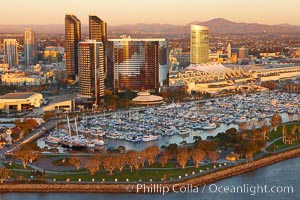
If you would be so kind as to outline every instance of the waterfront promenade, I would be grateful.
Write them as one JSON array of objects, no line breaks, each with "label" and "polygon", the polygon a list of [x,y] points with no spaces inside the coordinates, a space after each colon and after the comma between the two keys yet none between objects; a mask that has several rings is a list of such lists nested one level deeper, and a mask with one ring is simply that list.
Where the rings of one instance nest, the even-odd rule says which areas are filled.
[{"label": "waterfront promenade", "polygon": [[[189,176],[176,181],[160,182],[163,186],[169,187],[173,187],[174,184],[178,184],[178,186],[184,186],[188,185],[199,186],[217,181],[226,178],[261,168],[262,167],[269,165],[288,159],[300,156],[300,148],[290,150],[286,151],[269,155],[259,159],[252,161],[254,162],[245,163],[233,166],[229,166],[218,169],[219,168],[215,169],[208,173],[199,176]],[[118,183],[85,183],[68,183],[52,183],[44,184],[46,183],[37,184],[33,183],[29,184],[12,184],[10,183],[6,184],[2,184],[0,188],[0,192],[89,192],[118,193],[135,192],[136,183],[128,183],[124,182]],[[147,185],[154,184],[152,183],[144,183]],[[132,188],[129,191],[128,188]]]}]

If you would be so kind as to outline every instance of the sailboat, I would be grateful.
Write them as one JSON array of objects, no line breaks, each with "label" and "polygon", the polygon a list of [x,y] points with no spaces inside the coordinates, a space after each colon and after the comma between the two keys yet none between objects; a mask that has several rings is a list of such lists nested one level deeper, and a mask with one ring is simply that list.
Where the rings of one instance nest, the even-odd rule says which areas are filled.
[{"label": "sailboat", "polygon": [[65,147],[74,149],[79,150],[81,150],[87,147],[87,141],[83,135],[79,135],[78,132],[78,126],[76,117],[75,119],[75,128],[76,136],[72,136],[71,131],[71,129],[68,114],[67,117],[67,122],[69,135],[65,137],[64,138],[62,141],[62,146]]}]

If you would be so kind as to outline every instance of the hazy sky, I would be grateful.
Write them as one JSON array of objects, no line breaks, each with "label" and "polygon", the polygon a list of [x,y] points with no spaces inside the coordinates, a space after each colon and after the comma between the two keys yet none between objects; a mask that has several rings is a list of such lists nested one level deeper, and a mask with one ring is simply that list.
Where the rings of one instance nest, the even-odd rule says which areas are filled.
[{"label": "hazy sky", "polygon": [[300,25],[300,0],[145,0],[52,0],[1,0],[0,24],[63,24],[65,12],[74,14],[80,19],[83,24],[87,24],[89,14],[95,14],[111,25],[142,23],[165,23],[183,25],[195,21],[206,21],[210,19],[220,17],[239,22],[254,22],[266,24],[278,24],[287,23],[296,25]]}]

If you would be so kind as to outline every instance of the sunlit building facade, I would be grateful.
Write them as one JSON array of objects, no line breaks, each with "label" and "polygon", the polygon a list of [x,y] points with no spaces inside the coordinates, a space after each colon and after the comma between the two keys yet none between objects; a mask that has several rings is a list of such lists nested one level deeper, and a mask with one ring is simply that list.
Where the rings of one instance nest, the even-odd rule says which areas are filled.
[{"label": "sunlit building facade", "polygon": [[242,47],[243,48],[239,48],[239,57],[240,59],[244,59],[248,58],[249,50],[250,49],[246,48]]},{"label": "sunlit building facade", "polygon": [[104,74],[106,74],[107,70],[107,56],[106,52],[107,34],[107,23],[105,22],[97,16],[93,15],[89,15],[89,39],[91,40],[95,40],[98,42],[102,42],[104,47]]},{"label": "sunlit building facade", "polygon": [[105,42],[107,39],[107,24],[103,20],[98,17],[94,15],[89,15],[89,39],[94,40],[96,40],[98,42]]},{"label": "sunlit building facade", "polygon": [[124,38],[122,39],[109,39],[107,47],[108,55],[108,67],[107,80],[108,87],[113,87],[116,92],[121,92],[126,90],[141,91],[149,90],[150,91],[159,91],[160,86],[168,85],[168,57],[169,51],[167,39],[138,39]]},{"label": "sunlit building facade", "polygon": [[61,47],[52,46],[49,46],[45,47],[45,48],[43,52],[43,58],[46,63],[51,63],[60,62],[62,61],[65,50],[65,49]]},{"label": "sunlit building facade", "polygon": [[65,43],[66,63],[66,68],[67,74],[69,79],[71,79],[75,80],[77,75],[78,75],[78,59],[77,46],[79,41],[81,41],[81,24],[80,20],[74,15],[68,14],[65,17]]},{"label": "sunlit building facade", "polygon": [[199,64],[208,63],[209,61],[209,29],[206,27],[198,25],[191,25],[190,32],[190,63],[193,64]]},{"label": "sunlit building facade", "polygon": [[104,95],[104,47],[102,42],[98,42],[95,40],[87,40],[78,43],[78,47],[79,69],[79,96],[90,99],[98,106],[101,100]]},{"label": "sunlit building facade", "polygon": [[36,35],[32,28],[27,28],[25,29],[24,42],[24,49],[25,65],[35,65],[37,62],[37,48]]},{"label": "sunlit building facade", "polygon": [[18,43],[16,39],[4,39],[3,45],[4,49],[4,53],[3,58],[4,64],[8,64],[9,67],[16,67],[18,64]]}]

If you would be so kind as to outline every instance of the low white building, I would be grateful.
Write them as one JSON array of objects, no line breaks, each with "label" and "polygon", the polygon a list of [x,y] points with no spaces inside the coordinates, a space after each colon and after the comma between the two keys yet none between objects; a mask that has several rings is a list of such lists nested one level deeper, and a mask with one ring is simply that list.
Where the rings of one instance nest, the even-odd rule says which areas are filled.
[{"label": "low white building", "polygon": [[9,93],[4,95],[0,97],[0,109],[7,111],[5,112],[15,111],[19,111],[30,110],[33,108],[35,108],[40,107],[43,101],[43,95],[39,93],[29,92],[21,92],[19,93]]},{"label": "low white building", "polygon": [[59,96],[51,101],[50,102],[49,104],[43,107],[43,110],[44,112],[49,111],[54,111],[58,110],[65,111],[72,111],[74,108],[76,96],[75,94],[67,94]]},{"label": "low white building", "polygon": [[11,73],[13,74],[6,73],[1,76],[2,84],[5,85],[11,85],[20,86],[24,85],[29,86],[38,86],[45,82],[44,77],[42,77],[38,75],[27,76],[22,74],[16,73],[17,74]]}]

